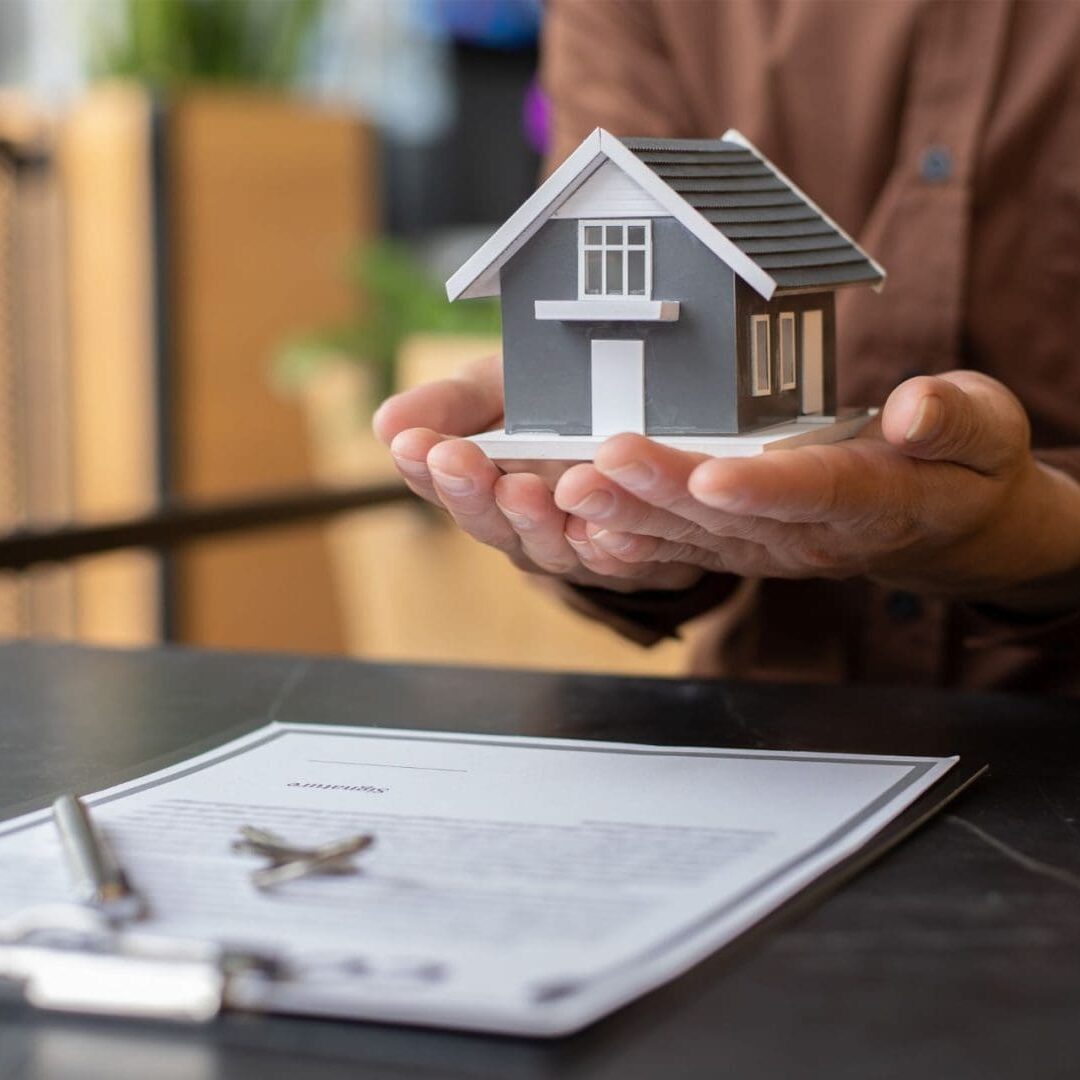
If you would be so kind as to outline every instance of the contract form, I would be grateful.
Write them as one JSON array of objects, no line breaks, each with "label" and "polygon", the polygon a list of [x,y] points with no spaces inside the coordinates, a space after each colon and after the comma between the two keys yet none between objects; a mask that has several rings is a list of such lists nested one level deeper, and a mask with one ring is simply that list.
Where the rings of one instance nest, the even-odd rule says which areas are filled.
[{"label": "contract form", "polygon": [[[282,960],[282,978],[252,980],[244,999],[250,1008],[543,1036],[573,1032],[688,969],[862,851],[953,768],[958,759],[684,747],[304,724],[275,723],[180,763],[83,799],[148,904],[147,931],[271,953]],[[0,823],[0,916],[71,898],[57,837],[44,810]],[[356,859],[357,872],[311,876],[262,892],[250,884],[259,860],[231,849],[242,825],[271,831],[301,846],[371,832],[376,841]]]}]

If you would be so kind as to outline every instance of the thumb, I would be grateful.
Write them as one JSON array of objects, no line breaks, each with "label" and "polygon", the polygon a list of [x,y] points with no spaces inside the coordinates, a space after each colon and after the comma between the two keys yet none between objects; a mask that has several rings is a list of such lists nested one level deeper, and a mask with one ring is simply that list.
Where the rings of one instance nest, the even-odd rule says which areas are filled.
[{"label": "thumb", "polygon": [[1030,427],[1025,411],[1017,398],[1001,383],[977,372],[953,371],[936,377],[922,376],[905,381],[891,393],[880,416],[883,438],[907,456],[920,459],[951,462],[984,474],[997,474],[1009,471],[1025,457],[1030,447]]}]

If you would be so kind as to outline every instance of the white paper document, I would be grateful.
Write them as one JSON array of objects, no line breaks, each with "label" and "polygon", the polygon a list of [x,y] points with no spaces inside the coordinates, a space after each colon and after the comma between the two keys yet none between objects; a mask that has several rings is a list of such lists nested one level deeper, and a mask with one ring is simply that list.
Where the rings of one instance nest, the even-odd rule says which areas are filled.
[{"label": "white paper document", "polygon": [[[732,750],[276,723],[205,754],[85,799],[151,911],[146,930],[276,953],[285,959],[293,977],[262,985],[258,1005],[268,1009],[538,1035],[574,1031],[691,967],[864,845],[949,769],[957,759]],[[70,884],[48,811],[0,823],[0,918],[31,905],[70,899]],[[265,861],[231,851],[242,825],[259,826],[304,847],[372,831],[376,843],[356,858],[361,873],[312,876],[264,893],[252,887],[249,873]]]}]

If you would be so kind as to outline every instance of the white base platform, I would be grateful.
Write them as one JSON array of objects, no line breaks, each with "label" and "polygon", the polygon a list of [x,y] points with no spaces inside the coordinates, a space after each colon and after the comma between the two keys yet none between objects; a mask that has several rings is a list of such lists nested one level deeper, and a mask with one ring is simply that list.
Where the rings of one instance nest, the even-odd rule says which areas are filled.
[{"label": "white base platform", "polygon": [[[689,452],[719,457],[754,456],[765,451],[794,448],[802,445],[831,443],[853,437],[878,410],[874,409],[848,413],[839,418],[825,417],[798,420],[740,435],[718,436],[679,436],[657,435],[648,436],[655,442]],[[561,436],[553,433],[529,432],[509,434],[500,429],[470,437],[492,459],[592,461],[596,450],[609,436]]]}]

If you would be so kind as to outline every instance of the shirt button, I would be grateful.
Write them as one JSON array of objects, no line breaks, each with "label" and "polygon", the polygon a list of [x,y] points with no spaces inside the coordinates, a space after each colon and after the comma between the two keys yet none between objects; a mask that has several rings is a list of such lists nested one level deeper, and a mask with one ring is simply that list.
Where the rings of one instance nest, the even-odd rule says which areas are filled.
[{"label": "shirt button", "polygon": [[950,151],[945,146],[929,146],[923,153],[920,165],[920,176],[926,183],[943,183],[950,179],[953,173],[953,159]]},{"label": "shirt button", "polygon": [[897,590],[888,594],[885,605],[886,611],[890,618],[897,622],[908,622],[918,618],[923,614],[923,605],[918,596],[909,592]]}]

